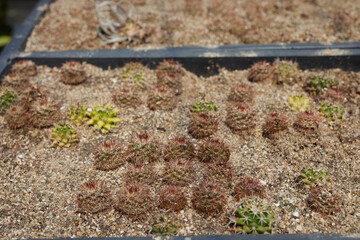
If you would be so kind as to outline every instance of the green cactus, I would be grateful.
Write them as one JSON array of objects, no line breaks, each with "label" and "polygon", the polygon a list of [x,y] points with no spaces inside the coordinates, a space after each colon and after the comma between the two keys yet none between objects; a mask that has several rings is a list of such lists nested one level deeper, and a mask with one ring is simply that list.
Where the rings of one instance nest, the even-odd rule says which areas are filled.
[{"label": "green cactus", "polygon": [[195,171],[191,163],[187,160],[181,159],[177,159],[179,160],[172,160],[168,162],[166,162],[165,167],[162,178],[164,183],[171,185],[182,186],[186,186],[193,182],[193,181],[195,177]]},{"label": "green cactus", "polygon": [[146,88],[145,84],[144,75],[145,67],[140,63],[134,62],[130,62],[126,64],[125,64],[122,70],[122,74],[121,75],[123,79],[123,81],[128,83],[139,89],[144,89]]},{"label": "green cactus", "polygon": [[297,78],[299,71],[297,63],[291,61],[281,60],[277,59],[274,63],[273,65],[274,69],[274,74],[273,78],[275,82],[275,83],[279,84],[288,83],[293,83]]},{"label": "green cactus", "polygon": [[78,105],[71,106],[68,111],[67,114],[70,118],[73,123],[77,126],[79,126],[83,124],[87,119],[86,114],[86,108],[81,104],[76,104]]},{"label": "green cactus", "polygon": [[13,103],[14,103],[17,97],[16,93],[12,90],[10,89],[6,89],[6,88],[0,91],[0,114],[5,112],[6,109]]},{"label": "green cactus", "polygon": [[64,147],[69,147],[73,144],[79,142],[78,137],[77,139],[77,134],[76,130],[72,128],[72,127],[65,123],[58,123],[60,124],[55,124],[55,127],[51,130],[51,134],[50,139],[52,143],[51,146],[59,148]]},{"label": "green cactus", "polygon": [[303,95],[290,95],[287,100],[287,104],[286,104],[289,109],[294,112],[303,112],[307,110],[309,108],[310,104],[310,99]]},{"label": "green cactus", "polygon": [[344,110],[342,107],[328,103],[320,103],[320,107],[318,109],[320,116],[322,116],[330,120],[331,121],[335,121],[336,119],[340,119],[340,121],[343,117]]},{"label": "green cactus", "polygon": [[305,88],[307,90],[314,93],[318,94],[323,91],[336,85],[335,82],[335,80],[330,78],[328,79],[326,79],[318,75],[316,75],[311,77]]},{"label": "green cactus", "polygon": [[238,233],[249,234],[258,234],[271,233],[272,229],[272,225],[275,220],[271,207],[263,204],[262,200],[258,198],[254,198],[243,201],[240,205],[236,210],[233,217],[231,219],[230,225],[232,229]]},{"label": "green cactus", "polygon": [[151,225],[151,229],[150,233],[152,234],[169,236],[172,235],[177,235],[179,230],[181,226],[178,220],[175,216],[164,213],[166,214],[161,214],[156,216],[152,221]]},{"label": "green cactus", "polygon": [[104,133],[108,132],[110,129],[115,127],[117,123],[121,121],[120,119],[116,117],[116,115],[119,111],[119,110],[115,108],[110,104],[101,104],[103,105],[93,106],[90,108],[88,108],[85,114],[91,120],[88,120],[86,124],[94,126],[95,129],[100,131]]},{"label": "green cactus", "polygon": [[218,109],[218,108],[213,101],[207,102],[203,102],[199,101],[194,103],[193,104],[190,110],[192,112],[200,112],[217,111]]},{"label": "green cactus", "polygon": [[306,186],[306,188],[312,188],[318,185],[319,183],[324,182],[329,182],[330,180],[330,178],[327,171],[315,171],[311,169],[306,169],[304,168],[299,176],[300,182],[302,184]]}]

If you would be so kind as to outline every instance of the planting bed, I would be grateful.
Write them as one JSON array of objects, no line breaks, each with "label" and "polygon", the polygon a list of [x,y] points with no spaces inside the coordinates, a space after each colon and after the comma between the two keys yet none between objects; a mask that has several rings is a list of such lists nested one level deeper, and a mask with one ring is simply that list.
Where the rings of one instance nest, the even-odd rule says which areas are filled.
[{"label": "planting bed", "polygon": [[[2,79],[1,91],[0,140],[0,237],[5,238],[41,238],[115,236],[145,236],[159,233],[187,235],[234,234],[235,230],[280,233],[360,233],[360,154],[359,149],[360,135],[360,72],[348,72],[338,69],[318,70],[299,70],[294,63],[278,61],[254,65],[251,69],[231,71],[221,68],[219,74],[208,77],[197,76],[175,63],[165,68],[166,62],[159,64],[157,71],[134,63],[112,69],[103,69],[87,63],[67,63],[61,67],[35,66],[30,62],[15,63],[10,73]],[[246,214],[240,208],[251,199],[256,207],[251,209],[260,216],[255,225],[249,226],[244,223],[228,224]],[[105,112],[95,111],[103,104],[110,104],[118,109]],[[271,223],[272,230],[265,224],[268,219]],[[165,229],[164,218],[168,223]],[[184,147],[175,151],[179,145]]]}]

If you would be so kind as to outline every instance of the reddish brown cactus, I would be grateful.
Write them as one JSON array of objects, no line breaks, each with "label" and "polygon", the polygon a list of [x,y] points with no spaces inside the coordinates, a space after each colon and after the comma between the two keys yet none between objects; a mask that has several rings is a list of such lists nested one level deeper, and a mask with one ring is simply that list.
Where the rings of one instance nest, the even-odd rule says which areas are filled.
[{"label": "reddish brown cactus", "polygon": [[271,139],[276,139],[278,138],[288,129],[289,125],[287,118],[283,115],[279,113],[273,113],[268,115],[263,126],[263,135]]},{"label": "reddish brown cactus", "polygon": [[52,102],[45,98],[41,98],[43,99],[38,99],[33,102],[30,107],[31,121],[33,126],[37,128],[43,128],[52,126],[52,125],[60,120],[61,116],[60,110],[58,106]]},{"label": "reddish brown cactus", "polygon": [[274,70],[272,65],[270,63],[263,61],[261,62],[257,62],[252,65],[248,72],[248,80],[252,82],[264,82],[272,79],[273,73]]},{"label": "reddish brown cactus", "polygon": [[253,101],[254,97],[254,93],[252,89],[249,85],[241,83],[237,83],[239,84],[234,84],[231,88],[228,98],[229,101],[236,103],[249,103]]},{"label": "reddish brown cactus", "polygon": [[130,108],[128,107],[136,108],[142,103],[141,99],[138,93],[135,89],[127,87],[128,88],[123,88],[119,91],[115,93],[112,97],[114,103],[121,108]]},{"label": "reddish brown cactus", "polygon": [[229,107],[227,113],[225,124],[229,127],[232,132],[236,134],[243,135],[247,134],[253,130],[256,124],[255,119],[256,116],[254,111],[246,105],[242,104],[236,104]]},{"label": "reddish brown cactus", "polygon": [[31,126],[30,117],[29,113],[28,113],[26,108],[25,108],[21,105],[12,105],[5,113],[4,118],[6,123],[9,128],[13,130],[18,129],[25,127],[29,127]]},{"label": "reddish brown cactus", "polygon": [[312,189],[307,201],[308,206],[315,211],[325,214],[332,215],[340,211],[340,207],[342,203],[341,198],[337,195],[335,194],[333,190],[328,187],[324,186],[317,186]]},{"label": "reddish brown cactus", "polygon": [[232,184],[233,176],[234,175],[231,167],[229,163],[228,163],[221,165],[214,163],[209,163],[205,165],[204,170],[204,174],[205,178],[210,179],[212,179],[217,182],[222,186],[225,188],[229,187],[230,188]]},{"label": "reddish brown cactus", "polygon": [[340,89],[334,88],[330,88],[326,90],[326,91],[322,93],[320,97],[325,100],[329,100],[343,104],[345,100],[345,97],[343,93]]},{"label": "reddish brown cactus", "polygon": [[23,75],[23,77],[35,76],[37,74],[37,70],[36,66],[34,62],[29,60],[21,60],[12,65],[11,70],[14,73],[18,73],[22,75]]},{"label": "reddish brown cactus", "polygon": [[20,87],[28,83],[29,82],[27,77],[24,75],[20,73],[16,72],[11,72],[2,79],[2,84],[7,85],[9,85],[15,87]]},{"label": "reddish brown cactus", "polygon": [[127,170],[124,177],[125,182],[128,184],[135,182],[151,185],[152,184],[159,178],[158,173],[149,165],[130,164],[127,166]]},{"label": "reddish brown cactus", "polygon": [[218,130],[218,122],[216,118],[208,113],[201,113],[197,114],[193,114],[188,126],[188,130],[189,134],[193,136],[195,138],[200,139],[211,136],[213,134]]},{"label": "reddish brown cactus", "polygon": [[234,183],[234,189],[233,194],[234,198],[238,201],[247,197],[251,197],[256,196],[263,198],[265,195],[265,188],[258,180],[248,177],[243,177],[239,179]]},{"label": "reddish brown cactus", "polygon": [[221,165],[226,163],[229,161],[231,152],[229,146],[222,141],[218,139],[213,139],[209,140],[206,140],[199,145],[198,156],[197,154],[198,157],[201,162],[210,163],[215,163]]},{"label": "reddish brown cactus", "polygon": [[169,185],[184,186],[186,186],[193,182],[195,178],[195,171],[192,165],[188,160],[183,159],[180,159],[176,160],[172,160],[168,162],[166,162],[164,171],[162,177],[164,182]]},{"label": "reddish brown cactus", "polygon": [[87,75],[85,70],[84,65],[79,62],[75,61],[67,61],[62,65],[61,70],[61,79],[60,79],[64,84],[73,85],[77,85],[82,83],[87,79]]},{"label": "reddish brown cactus", "polygon": [[296,130],[303,133],[307,135],[316,135],[318,132],[319,124],[320,120],[319,116],[314,113],[306,111],[298,114],[297,113],[296,119],[293,125]]},{"label": "reddish brown cactus", "polygon": [[149,93],[147,101],[147,104],[150,110],[156,111],[157,110],[167,110],[167,111],[171,110],[175,108],[177,104],[177,99],[174,92],[170,89],[165,87],[158,87]]},{"label": "reddish brown cactus", "polygon": [[125,163],[125,159],[123,155],[123,150],[121,146],[113,141],[109,140],[106,140],[97,147],[94,153],[94,158],[95,160],[94,165],[96,169],[106,171],[114,170],[116,169]]},{"label": "reddish brown cactus", "polygon": [[180,95],[182,92],[183,85],[182,84],[182,79],[185,73],[185,71],[181,65],[177,62],[170,60],[165,60],[159,64],[156,70],[157,80],[157,86],[162,87],[166,87],[172,89],[175,93],[176,95]]},{"label": "reddish brown cactus", "polygon": [[188,139],[184,137],[174,137],[176,138],[170,140],[164,149],[164,161],[168,161],[176,159],[187,159],[189,160],[193,158],[195,154],[195,150],[194,146],[189,139]]},{"label": "reddish brown cactus", "polygon": [[181,211],[182,210],[186,207],[187,203],[187,199],[185,194],[181,187],[177,186],[170,185],[168,186],[163,187],[159,194],[159,207],[163,209],[170,210],[177,212]]}]

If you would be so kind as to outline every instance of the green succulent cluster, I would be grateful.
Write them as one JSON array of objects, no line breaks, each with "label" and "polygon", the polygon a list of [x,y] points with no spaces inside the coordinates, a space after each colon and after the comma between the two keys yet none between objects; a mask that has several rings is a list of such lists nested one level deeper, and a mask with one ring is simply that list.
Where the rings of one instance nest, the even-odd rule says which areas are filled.
[{"label": "green succulent cluster", "polygon": [[61,147],[69,147],[73,144],[79,141],[77,137],[77,133],[75,129],[74,129],[69,125],[65,123],[58,123],[60,124],[55,124],[55,127],[51,130],[51,134],[50,139],[52,143],[51,146],[60,148]]},{"label": "green succulent cluster", "polygon": [[192,112],[202,112],[213,111],[217,111],[218,109],[218,108],[213,101],[207,102],[203,102],[199,101],[194,103],[193,104],[190,110]]},{"label": "green succulent cluster", "polygon": [[76,126],[80,126],[81,125],[87,120],[86,113],[86,108],[81,104],[79,104],[75,106],[71,106],[68,111],[67,114]]},{"label": "green succulent cluster", "polygon": [[142,64],[134,62],[126,63],[122,71],[122,78],[133,83],[137,88],[143,89],[145,88],[144,71],[144,67]]},{"label": "green succulent cluster", "polygon": [[320,106],[318,110],[319,111],[321,116],[325,117],[332,121],[334,121],[337,119],[342,119],[343,117],[344,109],[339,106],[334,105],[327,103],[320,103]]},{"label": "green succulent cluster", "polygon": [[277,65],[276,63],[275,73],[282,76],[287,77],[295,75],[298,71],[298,70],[297,66],[293,63],[288,61],[278,61]]},{"label": "green succulent cluster", "polygon": [[16,98],[17,97],[15,92],[11,90],[7,89],[4,89],[4,91],[1,91],[0,94],[0,113],[6,112],[5,111],[11,104],[15,102]]},{"label": "green succulent cluster", "polygon": [[335,84],[335,83],[334,79],[329,78],[329,79],[322,78],[321,76],[315,75],[317,76],[312,76],[306,86],[308,90],[317,94],[325,90],[325,89],[333,87]]},{"label": "green succulent cluster", "polygon": [[309,108],[310,103],[310,99],[303,95],[292,95],[288,97],[287,102],[287,106],[291,111],[296,112],[298,111],[303,112]]},{"label": "green succulent cluster", "polygon": [[271,207],[263,204],[262,200],[257,198],[252,199],[243,201],[240,205],[235,212],[235,216],[231,220],[231,225],[237,233],[252,234],[258,234],[271,233],[272,229],[272,224],[275,220]]},{"label": "green succulent cluster", "polygon": [[174,216],[167,214],[162,214],[154,218],[151,225],[151,234],[162,235],[168,236],[173,235],[177,235],[180,227],[180,224],[178,220]]},{"label": "green succulent cluster", "polygon": [[301,178],[301,183],[305,185],[308,188],[312,188],[315,186],[319,184],[319,182],[326,181],[326,182],[330,181],[330,178],[327,171],[315,171],[311,169],[306,169],[304,168],[299,176],[300,180]]},{"label": "green succulent cluster", "polygon": [[87,121],[88,126],[89,125],[94,126],[95,129],[99,130],[103,133],[105,133],[115,126],[116,124],[117,123],[121,121],[120,119],[116,117],[116,115],[119,111],[119,110],[115,108],[110,104],[104,104],[97,106],[93,106],[89,109],[86,111],[85,115],[89,118],[91,119]]}]

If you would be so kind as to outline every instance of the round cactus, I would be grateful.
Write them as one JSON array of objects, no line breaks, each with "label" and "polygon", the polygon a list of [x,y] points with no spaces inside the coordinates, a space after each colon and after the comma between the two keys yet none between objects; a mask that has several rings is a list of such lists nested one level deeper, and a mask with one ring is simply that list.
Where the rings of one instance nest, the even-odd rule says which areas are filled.
[{"label": "round cactus", "polygon": [[345,97],[342,91],[336,88],[329,88],[321,94],[320,98],[325,100],[329,100],[343,104],[345,101]]},{"label": "round cactus", "polygon": [[72,127],[65,123],[61,123],[59,124],[55,124],[55,127],[51,130],[51,134],[50,139],[52,143],[51,144],[52,147],[58,147],[56,148],[65,147],[69,147],[73,144],[79,142],[78,138],[77,137],[77,132]]},{"label": "round cactus", "polygon": [[131,183],[123,187],[122,186],[117,194],[116,201],[114,206],[116,210],[120,211],[121,213],[134,219],[143,219],[156,207],[156,202],[151,191],[149,187],[140,183]]},{"label": "round cactus", "polygon": [[309,207],[315,211],[325,214],[333,215],[334,214],[340,211],[341,199],[338,195],[336,195],[332,189],[326,186],[317,186],[312,189],[310,194],[307,199],[307,203]]},{"label": "round cactus", "polygon": [[157,79],[157,85],[159,86],[163,86],[167,87],[171,89],[175,92],[176,95],[180,95],[182,92],[182,79],[185,73],[185,72],[181,65],[177,62],[170,60],[164,60],[164,61],[160,63],[157,67],[156,71]]},{"label": "round cactus", "polygon": [[242,104],[237,104],[230,106],[228,109],[226,118],[225,123],[230,129],[233,133],[237,134],[244,135],[248,133],[253,130],[256,124],[255,121],[255,112],[250,108],[246,105]]},{"label": "round cactus", "polygon": [[159,110],[171,110],[175,108],[177,104],[177,99],[173,91],[172,91],[168,88],[162,87],[158,87],[149,93],[148,97],[147,102],[149,109],[154,111]]},{"label": "round cactus", "polygon": [[158,179],[158,175],[156,171],[150,166],[152,165],[129,164],[127,168],[127,170],[124,177],[125,182],[128,184],[135,182],[151,185],[152,184]]},{"label": "round cactus", "polygon": [[273,65],[274,69],[273,79],[276,84],[282,84],[286,83],[288,84],[292,84],[297,81],[299,71],[297,63],[291,61],[281,60],[277,59],[274,63]]},{"label": "round cactus", "polygon": [[12,72],[21,74],[22,75],[25,77],[31,76],[35,76],[37,74],[37,70],[36,66],[34,62],[29,60],[21,60],[12,65],[11,70]]},{"label": "round cactus", "polygon": [[197,114],[193,114],[188,126],[188,130],[189,134],[193,136],[195,138],[200,139],[211,136],[213,134],[218,130],[218,122],[216,118],[208,113],[201,113]]},{"label": "round cactus", "polygon": [[238,201],[247,197],[251,197],[256,196],[263,198],[265,195],[265,188],[258,180],[248,177],[243,177],[239,179],[234,183],[234,189],[233,194],[234,198]]},{"label": "round cactus", "polygon": [[203,180],[198,186],[194,188],[191,199],[193,207],[196,211],[207,216],[215,215],[221,212],[227,203],[226,196],[224,188],[220,186],[220,184],[210,180]]},{"label": "round cactus", "polygon": [[61,70],[61,79],[60,79],[64,84],[73,85],[77,85],[82,83],[87,79],[87,75],[85,70],[84,65],[79,62],[75,61],[67,61],[62,65]]},{"label": "round cactus", "polygon": [[283,115],[279,113],[274,113],[268,115],[263,126],[263,135],[271,139],[274,139],[278,138],[288,129],[289,125],[287,118]]},{"label": "round cactus", "polygon": [[215,163],[220,165],[228,162],[230,158],[231,153],[228,145],[227,145],[222,141],[218,139],[209,139],[211,140],[206,140],[199,145],[199,148],[197,156],[201,162],[210,163]]},{"label": "round cactus", "polygon": [[273,68],[271,64],[267,62],[263,61],[259,62],[257,62],[252,65],[248,72],[248,80],[252,82],[262,82],[273,79],[272,78],[273,72]]},{"label": "round cactus", "polygon": [[104,142],[99,145],[96,149],[94,153],[94,165],[96,169],[106,171],[114,170],[116,169],[125,163],[125,159],[124,159],[122,150],[123,150],[121,146],[113,141],[109,140],[105,140]]},{"label": "round cactus", "polygon": [[231,167],[228,163],[221,165],[219,165],[215,163],[209,163],[205,165],[204,170],[204,177],[210,179],[212,179],[220,184],[225,187],[231,187],[233,178],[233,172]]},{"label": "round cactus", "polygon": [[28,81],[26,83],[19,88],[19,100],[18,102],[25,107],[25,108],[30,109],[33,102],[40,99],[47,99],[47,95],[43,90],[36,86],[32,86]]},{"label": "round cactus", "polygon": [[170,140],[164,149],[164,160],[167,161],[183,158],[184,159],[189,159],[189,160],[193,158],[195,154],[195,150],[194,146],[189,139],[188,139],[184,137],[174,137],[176,138]]},{"label": "round cactus", "polygon": [[75,125],[78,126],[82,125],[87,119],[86,114],[86,110],[83,106],[82,104],[78,104],[70,107],[67,113],[67,114]]},{"label": "round cactus", "polygon": [[187,199],[185,194],[181,187],[177,186],[170,185],[162,188],[159,194],[159,206],[160,208],[173,211],[178,212],[182,210],[186,207],[187,203]]},{"label": "round cactus", "polygon": [[317,134],[319,126],[320,119],[319,116],[314,113],[306,111],[298,114],[297,113],[296,119],[293,125],[296,130],[303,133],[307,135],[312,135]]},{"label": "round cactus", "polygon": [[327,171],[316,171],[312,169],[304,169],[306,168],[302,169],[301,173],[298,177],[299,181],[300,179],[300,184],[304,186],[308,189],[310,189],[319,185],[320,184],[325,183],[330,181],[330,178]]},{"label": "round cactus", "polygon": [[310,99],[303,95],[292,95],[288,97],[286,105],[291,111],[296,112],[298,111],[303,112],[309,108],[310,104]]},{"label": "round cactus", "polygon": [[0,114],[4,113],[9,106],[14,103],[17,97],[16,92],[9,88],[5,88],[1,89],[0,87]]},{"label": "round cactus", "polygon": [[45,98],[41,98],[36,100],[32,103],[30,108],[31,120],[33,126],[37,128],[43,128],[52,126],[55,123],[60,120],[61,116],[59,106],[50,101]]},{"label": "round cactus", "polygon": [[249,85],[240,83],[239,83],[232,86],[228,97],[228,100],[235,103],[248,103],[253,101],[254,97],[254,93],[252,89]]},{"label": "round cactus", "polygon": [[138,89],[144,90],[146,87],[144,76],[145,68],[141,63],[135,62],[128,62],[130,63],[126,63],[122,69],[122,75],[121,73],[122,81]]},{"label": "round cactus", "polygon": [[84,213],[96,213],[107,210],[112,206],[113,202],[113,198],[110,190],[104,182],[95,180],[90,180],[79,187],[77,195],[77,201],[78,211]]},{"label": "round cactus", "polygon": [[95,129],[99,130],[103,133],[105,133],[116,126],[116,122],[117,123],[121,121],[120,119],[116,117],[116,115],[119,111],[119,110],[115,108],[110,104],[103,104],[98,106],[94,106],[88,109],[85,114],[91,120],[88,120],[87,124],[90,125],[94,126]]},{"label": "round cactus", "polygon": [[4,118],[6,123],[9,128],[14,130],[27,126],[28,128],[30,124],[31,126],[30,117],[30,116],[26,109],[21,105],[14,105],[7,109],[7,110],[5,113]]},{"label": "round cactus", "polygon": [[151,229],[150,233],[152,234],[168,236],[174,235],[178,235],[178,231],[181,225],[176,217],[167,213],[163,214],[160,214],[155,216],[152,221],[151,225]]},{"label": "round cactus", "polygon": [[166,184],[180,186],[186,186],[193,182],[195,178],[195,171],[192,165],[188,160],[183,159],[180,159],[176,160],[172,160],[168,162],[166,162],[164,171],[162,176],[163,180]]},{"label": "round cactus", "polygon": [[124,88],[117,92],[112,96],[113,100],[114,103],[121,108],[130,108],[128,107],[136,108],[142,103],[139,95],[135,89],[129,88]]},{"label": "round cactus", "polygon": [[16,87],[20,87],[28,83],[28,80],[25,75],[20,74],[22,73],[15,72],[11,72],[11,73],[7,75],[3,78],[2,82],[4,85],[8,85]]}]

